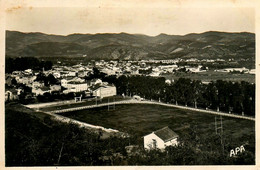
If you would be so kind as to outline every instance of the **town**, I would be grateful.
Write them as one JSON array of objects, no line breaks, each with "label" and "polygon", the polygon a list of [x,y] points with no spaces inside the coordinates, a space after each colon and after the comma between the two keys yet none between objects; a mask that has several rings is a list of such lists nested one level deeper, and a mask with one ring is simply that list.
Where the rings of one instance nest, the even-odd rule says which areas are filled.
[{"label": "town", "polygon": [[[38,71],[30,69],[22,70],[16,70],[9,74],[7,72],[5,78],[7,87],[6,85],[5,101],[16,100],[26,91],[26,96],[23,98],[32,98],[47,93],[51,94],[60,93],[64,94],[84,92],[84,96],[90,97],[94,94],[99,95],[95,97],[106,97],[116,95],[116,87],[112,84],[107,83],[109,82],[104,82],[100,79],[96,78],[85,78],[94,73],[93,72],[93,67],[99,72],[103,73],[108,76],[113,75],[118,77],[122,75],[130,76],[137,75],[142,75],[156,77],[162,77],[167,74],[174,75],[180,72],[191,73],[205,73],[210,71],[226,73],[251,74],[255,75],[255,69],[249,69],[244,67],[240,68],[235,67],[233,68],[225,68],[217,69],[204,66],[213,63],[225,63],[225,60],[221,59],[211,60],[185,59],[175,59],[173,60],[152,60],[130,61],[117,61],[119,60],[106,61],[102,60],[98,61],[92,60],[89,62],[84,64],[80,63],[72,66],[68,66],[60,61],[53,65],[52,69],[46,70],[44,67]],[[169,78],[164,81],[169,84],[175,80]],[[17,88],[11,85],[15,85],[17,84],[21,84],[25,85]],[[202,83],[210,83],[202,80]],[[29,87],[31,90],[27,91]],[[187,63],[184,65],[181,63]],[[103,94],[99,93],[102,91]]]}]

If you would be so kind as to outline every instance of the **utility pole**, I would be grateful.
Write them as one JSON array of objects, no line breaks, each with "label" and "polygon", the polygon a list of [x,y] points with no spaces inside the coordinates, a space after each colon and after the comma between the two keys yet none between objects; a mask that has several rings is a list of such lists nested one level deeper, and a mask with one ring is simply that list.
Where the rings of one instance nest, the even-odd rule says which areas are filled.
[{"label": "utility pole", "polygon": [[108,112],[109,110],[109,97],[108,99]]},{"label": "utility pole", "polygon": [[115,111],[115,97],[113,95],[113,102],[114,100],[113,108]]},{"label": "utility pole", "polygon": [[[112,110],[115,110],[115,97],[113,95],[113,105],[110,106],[114,109]],[[110,108],[109,98],[108,99],[108,112]]]},{"label": "utility pole", "polygon": [[216,115],[215,117],[215,129],[216,135],[219,135],[221,142],[222,148],[222,152],[224,155],[224,148],[223,133],[223,120],[221,115],[218,119]]}]

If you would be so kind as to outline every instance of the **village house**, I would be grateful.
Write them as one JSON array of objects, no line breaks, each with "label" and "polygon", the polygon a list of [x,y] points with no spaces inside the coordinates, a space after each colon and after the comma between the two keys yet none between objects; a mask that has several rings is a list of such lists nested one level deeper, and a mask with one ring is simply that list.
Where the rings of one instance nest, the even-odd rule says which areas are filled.
[{"label": "village house", "polygon": [[53,76],[56,78],[60,78],[61,76],[60,72],[53,72]]},{"label": "village house", "polygon": [[62,92],[66,94],[68,94],[66,93],[73,92],[77,92],[86,91],[88,88],[88,84],[84,81],[86,80],[76,77],[70,77],[72,78],[62,79],[61,82],[61,86],[66,87],[64,88],[68,88]]},{"label": "village house", "polygon": [[50,88],[51,92],[57,92],[61,91],[61,86],[59,85],[51,85]]},{"label": "village house", "polygon": [[32,88],[32,93],[36,95],[34,96],[43,95],[45,93],[51,93],[51,89],[48,87],[44,86],[42,87],[36,88]]},{"label": "village house", "polygon": [[78,77],[83,78],[88,75],[88,72],[84,71],[80,70],[82,71],[78,71]]},{"label": "village house", "polygon": [[85,80],[81,78],[75,77],[68,77],[61,80],[61,86],[66,87],[64,88],[68,88],[69,85],[67,85],[71,82],[74,82],[81,83],[85,82]]},{"label": "village house", "polygon": [[108,75],[115,75],[116,73],[116,71],[109,68],[104,68],[100,71]]},{"label": "village house", "polygon": [[172,80],[168,79],[166,79],[165,82],[167,85],[171,85],[174,81],[172,78]]},{"label": "village house", "polygon": [[67,83],[66,87],[67,89],[62,92],[66,94],[68,93],[71,92],[79,92],[86,91],[88,88],[89,87],[87,83],[83,83],[74,81]]},{"label": "village house", "polygon": [[17,90],[13,88],[12,89],[8,89],[8,91],[6,88],[5,95],[5,101],[10,101],[17,100],[19,98],[17,92]]},{"label": "village house", "polygon": [[101,79],[95,79],[97,78],[90,80],[87,81],[87,82],[89,86],[102,85],[103,83]]},{"label": "village house", "polygon": [[13,71],[12,73],[12,77],[16,77],[22,75],[22,71]]},{"label": "village house", "polygon": [[179,136],[167,126],[163,128],[153,132],[145,136],[144,137],[144,148],[148,150],[153,149],[158,149],[163,150],[168,146],[174,146],[178,145],[178,140]]},{"label": "village house", "polygon": [[12,84],[12,80],[14,79],[10,76],[8,74],[5,78],[5,84],[8,84],[6,85],[11,86]]},{"label": "village house", "polygon": [[185,65],[186,70],[187,70],[194,73],[202,72],[206,72],[208,70],[204,70],[203,71],[202,66],[194,67],[186,67]]},{"label": "village house", "polygon": [[27,75],[31,75],[33,73],[32,69],[27,69],[22,72]]},{"label": "village house", "polygon": [[69,71],[67,76],[76,76],[77,74],[77,72],[73,71]]},{"label": "village house", "polygon": [[31,87],[33,82],[36,78],[36,76],[18,76],[20,77],[16,77],[16,81],[19,83],[24,84],[30,87]]},{"label": "village house", "polygon": [[44,86],[44,82],[34,81],[32,84],[32,88],[36,88],[43,87]]},{"label": "village house", "polygon": [[116,87],[112,85],[98,85],[90,87],[90,89],[92,92],[94,96],[101,98],[113,96],[117,95],[116,94]]}]

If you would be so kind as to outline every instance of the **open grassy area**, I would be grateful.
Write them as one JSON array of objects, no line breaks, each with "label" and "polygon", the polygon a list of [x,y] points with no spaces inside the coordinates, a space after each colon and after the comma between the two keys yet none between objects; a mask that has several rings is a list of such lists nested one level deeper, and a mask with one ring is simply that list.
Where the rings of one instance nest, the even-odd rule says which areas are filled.
[{"label": "open grassy area", "polygon": [[167,74],[161,75],[167,79],[172,79],[185,78],[189,78],[193,80],[210,81],[222,80],[225,81],[236,81],[241,82],[239,81],[244,81],[252,83],[255,83],[255,75],[251,74],[235,74],[220,72],[216,72],[212,70],[210,70],[210,71],[198,73],[181,73],[171,74]]},{"label": "open grassy area", "polygon": [[[98,108],[78,111],[63,113],[61,114],[74,119],[83,121],[91,124],[103,126],[103,127],[116,129],[134,135],[141,137],[163,127],[168,126],[173,130],[177,132],[180,136],[184,136],[187,133],[189,133],[189,127],[197,126],[197,131],[201,138],[206,135],[213,133],[215,133],[215,115],[174,108],[166,107],[157,105],[137,104],[133,104],[129,105],[117,105],[115,109],[108,111],[107,107]],[[233,145],[248,143],[252,151],[255,147],[255,122],[253,121],[239,119],[226,117],[223,118],[224,135],[228,136],[231,140],[235,141]]]}]

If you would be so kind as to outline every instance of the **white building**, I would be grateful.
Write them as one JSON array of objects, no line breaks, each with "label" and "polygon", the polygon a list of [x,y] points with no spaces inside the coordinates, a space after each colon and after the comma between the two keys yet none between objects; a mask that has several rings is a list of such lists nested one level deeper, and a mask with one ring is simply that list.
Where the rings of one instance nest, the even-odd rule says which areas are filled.
[{"label": "white building", "polygon": [[250,70],[244,67],[242,68],[228,68],[216,70],[214,71],[219,72],[234,72],[232,71],[243,72],[248,73],[249,71]]},{"label": "white building", "polygon": [[101,98],[113,96],[117,95],[116,94],[116,88],[115,86],[101,85],[103,86],[99,86],[95,87],[92,89],[93,95]]},{"label": "white building", "polygon": [[53,76],[56,78],[60,78],[61,76],[60,72],[53,72]]},{"label": "white building", "polygon": [[75,77],[71,79],[62,79],[61,82],[61,86],[66,87],[64,88],[68,88],[62,92],[64,93],[75,92],[87,91],[85,90],[87,90],[89,86],[88,85],[84,80],[85,79],[77,78],[79,77]]},{"label": "white building", "polygon": [[79,92],[86,91],[88,88],[89,87],[87,83],[72,82],[68,82],[70,83],[67,83],[66,87],[67,89],[62,92],[65,93],[65,94],[71,92]]},{"label": "white building", "polygon": [[173,131],[167,127],[163,127],[165,128],[160,129],[149,134],[145,136],[144,137],[144,148],[148,150],[153,149],[158,149],[162,150],[165,149],[166,146],[173,146],[178,145],[178,137],[180,136]]},{"label": "white building", "polygon": [[173,83],[175,81],[173,80],[167,79],[166,78],[165,83],[169,85]]},{"label": "white building", "polygon": [[61,86],[62,86],[66,88],[69,88],[67,87],[70,82],[84,83],[86,81],[84,79],[76,77],[69,77],[71,78],[62,79],[61,82]]},{"label": "white building", "polygon": [[61,86],[59,85],[51,85],[50,88],[52,92],[57,92],[61,91]]},{"label": "white building", "polygon": [[30,87],[32,86],[32,84],[36,78],[36,76],[18,76],[20,77],[16,77],[16,81],[19,83],[25,84],[26,85]]},{"label": "white building", "polygon": [[247,73],[251,74],[255,74],[256,70],[254,69],[252,69]]},{"label": "white building", "polygon": [[43,87],[44,85],[44,83],[42,82],[34,81],[32,84],[32,88],[34,88]]}]

